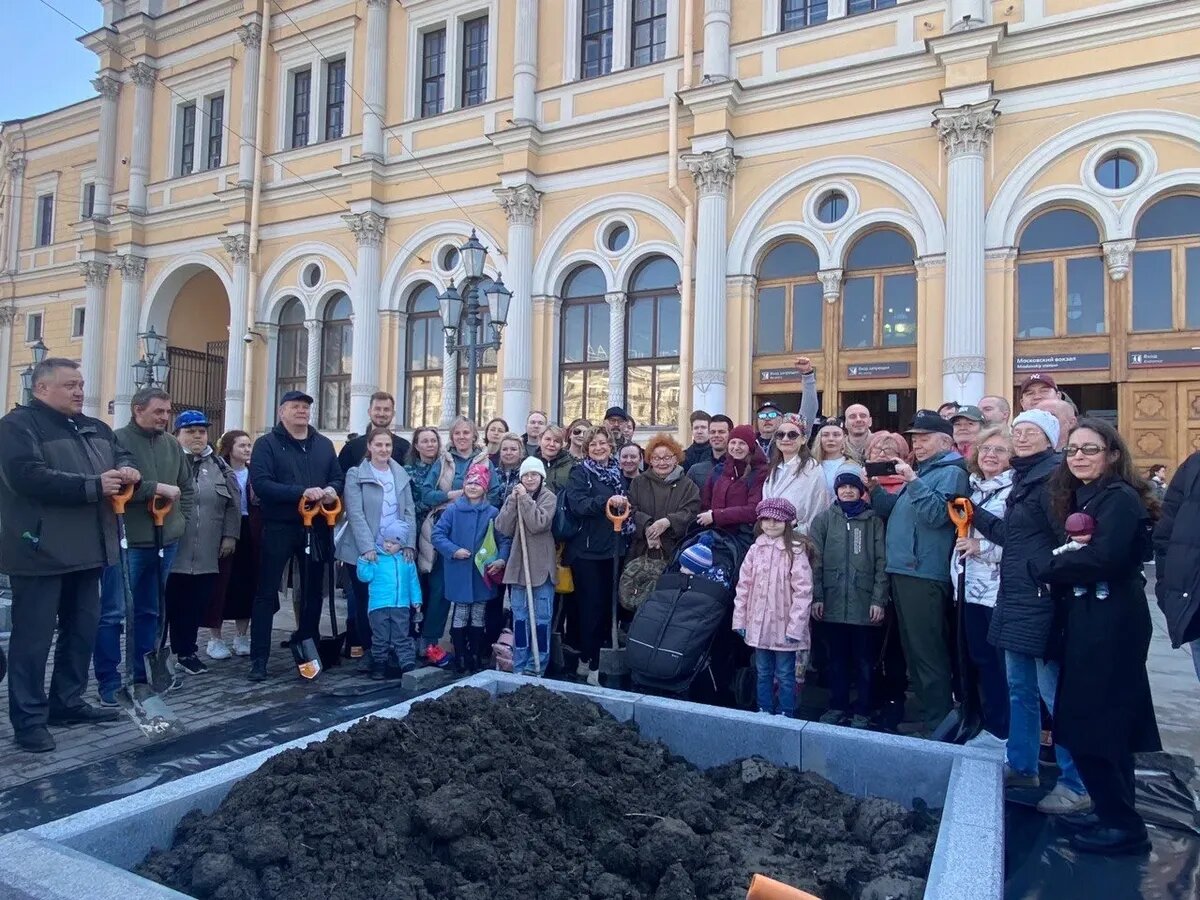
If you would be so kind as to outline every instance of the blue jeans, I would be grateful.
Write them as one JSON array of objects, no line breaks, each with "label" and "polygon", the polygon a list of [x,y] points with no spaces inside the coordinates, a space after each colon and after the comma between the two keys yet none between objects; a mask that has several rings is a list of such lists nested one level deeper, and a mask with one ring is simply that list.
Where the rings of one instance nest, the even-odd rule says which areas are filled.
[{"label": "blue jeans", "polygon": [[554,601],[554,582],[550,580],[533,588],[533,596],[537,642],[541,667],[540,671],[535,670],[529,634],[529,605],[525,586],[512,585],[510,589],[510,603],[513,619],[513,672],[517,674],[545,674],[549,653],[550,630]]},{"label": "blue jeans", "polygon": [[[125,597],[119,564],[104,568],[101,580],[101,612],[93,656],[95,675],[100,693],[111,694],[122,684],[121,664],[124,633]],[[156,581],[157,551],[153,548],[130,548],[128,552],[129,578],[134,607],[134,642],[136,650],[132,661],[135,682],[145,682],[144,654],[156,648],[159,621],[159,587]],[[177,543],[164,546],[162,577],[165,582],[177,549]]]},{"label": "blue jeans", "polygon": [[795,677],[796,651],[779,651],[755,649],[755,662],[757,670],[757,690],[759,711],[775,714],[775,684],[778,683],[778,712],[789,717],[793,716],[795,708]]},{"label": "blue jeans", "polygon": [[[1005,650],[1005,655],[1010,703],[1010,718],[1007,748],[1007,762],[1012,769],[1024,775],[1037,775],[1041,728],[1039,696],[1053,716],[1059,673],[1059,663]],[[1087,791],[1069,752],[1060,744],[1056,744],[1056,757],[1060,772],[1059,783],[1080,795]]]}]

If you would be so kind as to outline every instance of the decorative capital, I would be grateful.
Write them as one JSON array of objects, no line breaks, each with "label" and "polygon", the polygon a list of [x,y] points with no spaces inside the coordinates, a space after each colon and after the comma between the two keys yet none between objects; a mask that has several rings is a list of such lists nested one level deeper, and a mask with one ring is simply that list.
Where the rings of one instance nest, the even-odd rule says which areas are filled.
[{"label": "decorative capital", "polygon": [[5,163],[7,171],[14,177],[19,177],[23,175],[26,164],[26,158],[23,151],[12,151],[7,158]]},{"label": "decorative capital", "polygon": [[730,148],[720,150],[683,154],[681,160],[693,176],[700,195],[726,194],[731,187],[737,164],[740,158],[735,156]]},{"label": "decorative capital", "polygon": [[966,154],[981,154],[985,152],[990,142],[999,115],[998,100],[990,100],[979,103],[950,108],[934,109],[934,125],[949,157]]},{"label": "decorative capital", "polygon": [[693,372],[692,378],[694,386],[702,393],[706,394],[711,387],[715,385],[722,385],[726,384],[727,374],[725,370],[721,369],[698,369]]},{"label": "decorative capital", "polygon": [[130,79],[137,87],[148,87],[153,85],[156,80],[157,75],[156,70],[145,62],[138,62],[129,71],[130,75]]},{"label": "decorative capital", "polygon": [[528,183],[508,188],[496,189],[494,193],[510,225],[533,225],[540,209],[541,193]]},{"label": "decorative capital", "polygon": [[1119,282],[1127,276],[1130,270],[1132,254],[1136,244],[1135,240],[1128,240],[1111,241],[1102,243],[1109,275],[1112,281]]},{"label": "decorative capital", "polygon": [[387,219],[377,213],[369,211],[359,214],[349,214],[341,216],[352,232],[359,246],[379,246],[383,240],[386,227]]},{"label": "decorative capital", "polygon": [[366,0],[366,5],[368,8],[375,7],[387,9],[392,0]]},{"label": "decorative capital", "polygon": [[605,293],[605,300],[614,314],[619,314],[623,313],[627,300],[627,294],[622,291],[615,291]]},{"label": "decorative capital", "polygon": [[527,378],[506,377],[502,381],[502,391],[507,392],[532,393],[532,380]]},{"label": "decorative capital", "polygon": [[260,24],[252,22],[244,25],[236,30],[236,34],[240,42],[248,49],[258,50],[261,44],[262,29]]},{"label": "decorative capital", "polygon": [[980,356],[947,357],[943,362],[943,375],[953,375],[964,385],[971,374],[984,374],[987,360]]},{"label": "decorative capital", "polygon": [[146,258],[134,255],[115,255],[113,259],[113,265],[121,275],[124,281],[137,281],[143,278],[147,262]]},{"label": "decorative capital", "polygon": [[817,274],[821,283],[823,297],[826,302],[831,304],[836,303],[840,296],[843,273],[842,269],[819,270]]},{"label": "decorative capital", "polygon": [[235,265],[248,263],[249,257],[249,237],[243,234],[221,236],[219,239],[224,251],[228,254]]},{"label": "decorative capital", "polygon": [[91,84],[104,100],[117,100],[121,89],[121,82],[111,76],[103,75],[92,80]]},{"label": "decorative capital", "polygon": [[310,337],[314,335],[320,335],[322,325],[322,321],[319,319],[304,319],[304,325]]},{"label": "decorative capital", "polygon": [[81,261],[76,263],[76,267],[84,279],[86,286],[106,286],[111,268],[108,264],[96,261]]}]

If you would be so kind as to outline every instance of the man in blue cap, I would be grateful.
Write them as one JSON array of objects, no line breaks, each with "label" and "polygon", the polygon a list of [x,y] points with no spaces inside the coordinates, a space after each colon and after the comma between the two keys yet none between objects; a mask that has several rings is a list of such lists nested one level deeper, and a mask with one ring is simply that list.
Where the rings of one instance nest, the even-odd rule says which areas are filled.
[{"label": "man in blue cap", "polygon": [[264,526],[259,580],[251,617],[251,681],[266,680],[274,614],[278,608],[278,591],[286,565],[295,557],[304,569],[300,582],[303,593],[296,638],[301,640],[318,638],[322,598],[322,552],[332,553],[331,537],[323,519],[318,516],[313,525],[313,555],[305,555],[305,531],[297,509],[302,497],[313,502],[333,501],[343,489],[344,477],[332,442],[309,424],[313,397],[294,389],[281,396],[276,426],[255,442],[249,467],[251,485],[259,498]]}]

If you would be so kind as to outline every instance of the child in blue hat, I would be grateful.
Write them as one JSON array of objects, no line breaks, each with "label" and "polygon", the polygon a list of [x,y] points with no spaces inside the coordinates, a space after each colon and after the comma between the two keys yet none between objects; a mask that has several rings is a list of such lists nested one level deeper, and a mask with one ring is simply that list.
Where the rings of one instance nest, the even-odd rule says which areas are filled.
[{"label": "child in blue hat", "polygon": [[407,559],[401,551],[410,544],[411,528],[406,521],[394,520],[381,527],[376,552],[359,557],[356,568],[358,579],[367,584],[369,593],[368,616],[372,634],[370,676],[376,680],[384,679],[388,664],[394,664],[403,674],[416,668],[415,646],[411,634],[412,615],[420,609],[422,599],[416,565]]}]

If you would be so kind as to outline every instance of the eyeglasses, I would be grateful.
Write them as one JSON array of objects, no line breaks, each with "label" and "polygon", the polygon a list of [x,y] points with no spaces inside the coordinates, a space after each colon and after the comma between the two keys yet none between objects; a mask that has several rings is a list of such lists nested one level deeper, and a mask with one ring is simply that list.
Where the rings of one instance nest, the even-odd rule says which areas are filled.
[{"label": "eyeglasses", "polygon": [[651,463],[664,463],[669,462],[674,463],[678,461],[674,455],[655,455],[650,458]]},{"label": "eyeglasses", "polygon": [[1105,451],[1105,447],[1094,444],[1077,445],[1069,444],[1064,449],[1064,453],[1067,458],[1073,457],[1079,453],[1089,457],[1095,456]]},{"label": "eyeglasses", "polygon": [[785,431],[776,431],[776,438],[779,440],[794,440],[800,438],[801,434],[799,431],[791,430]]},{"label": "eyeglasses", "polygon": [[583,428],[577,428],[572,431],[572,435],[576,436],[580,436],[584,434],[587,429]]},{"label": "eyeglasses", "polygon": [[979,456],[992,455],[1011,455],[1011,449],[1004,445],[984,445],[979,448]]},{"label": "eyeglasses", "polygon": [[758,412],[757,417],[761,420],[771,420],[780,417],[781,414],[775,410],[766,410]]}]

